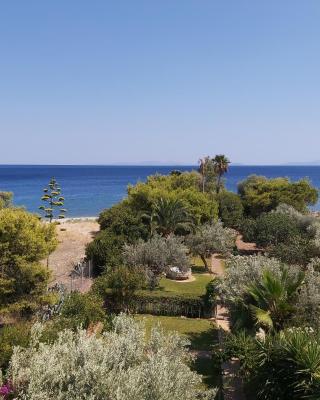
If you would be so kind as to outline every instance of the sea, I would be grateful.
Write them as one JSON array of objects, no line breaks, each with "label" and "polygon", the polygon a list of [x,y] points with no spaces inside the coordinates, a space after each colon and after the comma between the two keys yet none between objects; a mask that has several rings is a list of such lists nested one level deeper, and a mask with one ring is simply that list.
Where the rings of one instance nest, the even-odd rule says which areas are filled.
[{"label": "sea", "polygon": [[[0,165],[0,191],[9,191],[14,193],[14,205],[23,207],[32,212],[38,212],[43,191],[51,177],[55,177],[62,189],[62,194],[65,198],[65,207],[68,211],[66,216],[71,218],[82,217],[91,217],[98,216],[100,212],[118,202],[126,196],[128,185],[133,185],[140,181],[144,182],[150,174],[167,174],[173,170],[190,171],[198,166],[181,166],[177,165],[163,166],[95,166],[81,165],[77,166],[63,165]],[[316,188],[320,189],[320,166],[242,166],[231,165],[228,172],[225,176],[225,183],[227,188],[232,191],[237,192],[237,184],[248,176],[254,174],[265,176],[269,178],[282,177],[287,177],[294,181],[307,177]],[[320,201],[311,209],[320,211]]]}]

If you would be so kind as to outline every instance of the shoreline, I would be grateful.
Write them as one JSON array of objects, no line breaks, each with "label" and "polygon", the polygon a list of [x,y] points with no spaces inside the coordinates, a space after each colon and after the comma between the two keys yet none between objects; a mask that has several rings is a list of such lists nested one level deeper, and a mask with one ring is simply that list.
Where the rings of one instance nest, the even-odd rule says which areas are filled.
[{"label": "shoreline", "polygon": [[56,222],[62,223],[73,222],[78,222],[93,221],[97,221],[99,217],[97,216],[91,216],[89,217],[68,217],[61,219],[54,219],[51,221]]}]

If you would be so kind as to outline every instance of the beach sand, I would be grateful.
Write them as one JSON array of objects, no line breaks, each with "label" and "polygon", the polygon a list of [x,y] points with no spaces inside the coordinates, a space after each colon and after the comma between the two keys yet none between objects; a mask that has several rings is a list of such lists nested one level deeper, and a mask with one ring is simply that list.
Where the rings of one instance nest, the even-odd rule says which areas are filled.
[{"label": "beach sand", "polygon": [[[81,278],[71,280],[70,274],[75,264],[83,259],[85,255],[85,248],[88,243],[91,242],[99,230],[99,225],[96,220],[96,218],[75,218],[63,220],[57,226],[57,230],[59,243],[55,251],[49,256],[49,267],[52,272],[50,283],[51,286],[56,283],[61,283],[65,284],[68,290],[72,289],[76,289],[82,292],[88,291],[91,286],[92,282],[89,278],[83,278],[81,285]],[[42,262],[46,265],[46,259]]]}]

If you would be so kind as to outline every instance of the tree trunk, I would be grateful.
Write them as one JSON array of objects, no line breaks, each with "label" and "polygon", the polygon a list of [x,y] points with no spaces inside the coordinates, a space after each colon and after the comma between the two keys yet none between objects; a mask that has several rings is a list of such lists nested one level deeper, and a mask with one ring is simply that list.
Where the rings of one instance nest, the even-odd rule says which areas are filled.
[{"label": "tree trunk", "polygon": [[204,255],[200,255],[200,257],[204,264],[206,271],[209,271],[209,269],[207,261],[205,256]]},{"label": "tree trunk", "polygon": [[222,175],[220,173],[218,176],[217,184],[217,188],[216,189],[218,195],[220,191],[221,179]]}]

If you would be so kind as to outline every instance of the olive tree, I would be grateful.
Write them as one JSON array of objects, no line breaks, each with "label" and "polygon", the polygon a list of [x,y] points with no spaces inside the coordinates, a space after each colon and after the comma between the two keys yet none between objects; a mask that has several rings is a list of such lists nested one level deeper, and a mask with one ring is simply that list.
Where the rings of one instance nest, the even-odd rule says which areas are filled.
[{"label": "olive tree", "polygon": [[32,400],[79,400],[98,399],[143,400],[149,399],[156,400],[189,400],[200,399],[213,400],[216,394],[216,390],[205,391],[200,388],[201,377],[191,370],[189,364],[191,360],[190,355],[186,349],[187,341],[174,333],[166,334],[158,327],[152,328],[150,336],[146,337],[144,326],[140,323],[129,317],[122,314],[114,319],[113,328],[99,337],[82,330],[75,332],[67,330],[60,333],[57,340],[52,343],[40,344],[39,339],[42,329],[41,325],[35,325],[33,329],[31,343],[28,348],[15,348],[11,361],[9,377],[17,397]]},{"label": "olive tree", "polygon": [[191,234],[186,237],[186,243],[190,250],[193,254],[199,256],[202,260],[206,269],[209,269],[206,258],[214,253],[219,253],[226,254],[230,252],[233,248],[235,244],[235,240],[236,236],[234,230],[228,228],[224,228],[222,223],[219,221],[213,223],[200,226],[195,232],[196,233]]},{"label": "olive tree", "polygon": [[165,237],[158,235],[154,235],[151,239],[145,242],[141,241],[132,245],[125,245],[123,255],[126,264],[130,266],[141,266],[145,268],[148,276],[149,275],[150,284],[153,288],[157,284],[161,275],[166,272],[169,267],[177,267],[181,270],[184,271],[190,267],[190,261],[188,255],[188,248],[183,244],[182,239],[176,236],[172,235]]}]

